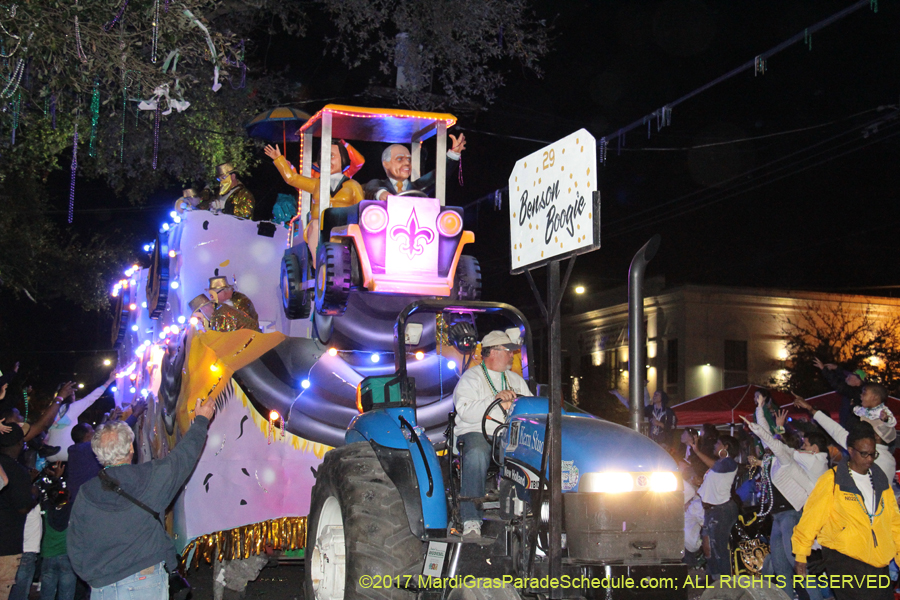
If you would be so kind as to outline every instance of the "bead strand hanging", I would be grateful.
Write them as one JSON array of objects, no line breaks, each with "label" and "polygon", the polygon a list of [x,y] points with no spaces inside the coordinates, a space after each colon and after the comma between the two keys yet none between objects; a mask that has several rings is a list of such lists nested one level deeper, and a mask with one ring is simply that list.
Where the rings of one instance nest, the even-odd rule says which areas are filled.
[{"label": "bead strand hanging", "polygon": [[123,78],[123,84],[122,97],[123,101],[122,106],[122,121],[120,135],[120,163],[122,163],[124,159],[124,142],[126,126],[126,119],[128,79],[127,72]]},{"label": "bead strand hanging", "polygon": [[24,71],[24,60],[20,58],[17,62],[16,66],[6,85],[2,91],[0,91],[0,98],[11,98],[18,88]]},{"label": "bead strand hanging", "polygon": [[111,21],[103,26],[104,30],[108,32],[117,24],[124,14],[128,4],[129,0],[125,0],[122,6],[118,12]]},{"label": "bead strand hanging", "polygon": [[[7,37],[15,39],[16,43],[13,49],[7,54],[4,50],[0,49],[0,57],[5,58],[11,58],[15,54],[19,47],[22,41],[20,37],[10,33],[3,25],[0,21],[0,31]],[[13,8],[10,12],[10,16],[11,18],[15,16],[15,9]]]},{"label": "bead strand hanging", "polygon": [[19,122],[22,99],[22,94],[20,89],[15,100],[12,103],[12,122],[11,141],[11,145],[15,145],[16,136],[16,132]]},{"label": "bead strand hanging", "polygon": [[[76,45],[76,53],[79,60],[84,64],[88,61],[87,57],[83,49],[80,33],[80,28],[77,13],[74,19],[74,25]],[[75,5],[75,10],[78,11],[78,1],[76,0]]]},{"label": "bead strand hanging", "polygon": [[153,171],[157,169],[158,158],[159,138],[160,116],[160,108],[158,105],[155,111],[154,138],[153,155],[152,165]]},{"label": "bead strand hanging", "polygon": [[759,478],[760,504],[760,510],[757,515],[762,519],[770,513],[774,507],[774,500],[773,485],[771,479],[771,469],[774,457],[770,455],[764,458],[760,467]]},{"label": "bead strand hanging", "polygon": [[91,130],[89,144],[89,156],[94,157],[96,153],[94,145],[97,130],[97,126],[99,119],[99,82],[95,80],[94,88],[92,92],[92,97],[90,109],[91,111]]},{"label": "bead strand hanging", "polygon": [[73,222],[74,214],[75,182],[77,167],[77,154],[78,132],[78,125],[76,120],[73,138],[73,147],[71,168],[70,191],[69,198],[68,221],[69,225]]},{"label": "bead strand hanging", "polygon": [[159,0],[154,0],[152,28],[151,62],[156,63],[158,59],[157,55],[158,49],[159,24],[160,18],[160,4]]}]

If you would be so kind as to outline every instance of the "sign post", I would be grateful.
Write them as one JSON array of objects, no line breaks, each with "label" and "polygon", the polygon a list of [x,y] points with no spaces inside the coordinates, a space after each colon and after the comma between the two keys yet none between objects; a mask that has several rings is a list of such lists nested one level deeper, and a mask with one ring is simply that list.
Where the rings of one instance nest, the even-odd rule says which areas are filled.
[{"label": "sign post", "polygon": [[[525,273],[547,325],[550,350],[550,387],[549,412],[539,482],[533,514],[542,514],[543,492],[549,467],[550,512],[549,531],[549,577],[558,579],[561,574],[561,516],[562,500],[561,477],[561,415],[562,399],[559,307],[577,255],[595,250],[600,246],[600,198],[597,184],[596,141],[586,130],[582,129],[516,162],[509,179],[511,246],[511,273],[516,274]],[[548,266],[548,292],[545,306],[530,271],[544,265]],[[527,568],[530,577],[539,527],[533,527],[529,544],[530,551]],[[565,276],[560,287],[559,261],[570,256]],[[561,599],[561,588],[550,588],[550,599]]]}]

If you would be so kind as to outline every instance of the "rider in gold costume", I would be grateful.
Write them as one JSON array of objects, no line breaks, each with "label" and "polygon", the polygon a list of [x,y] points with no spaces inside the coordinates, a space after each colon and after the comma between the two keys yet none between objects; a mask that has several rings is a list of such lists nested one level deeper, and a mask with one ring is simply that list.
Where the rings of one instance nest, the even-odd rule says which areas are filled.
[{"label": "rider in gold costume", "polygon": [[216,306],[210,321],[210,328],[215,331],[222,332],[234,331],[240,329],[246,329],[259,330],[258,316],[252,301],[244,294],[234,291],[233,286],[229,284],[226,277],[218,276],[211,278],[208,290]]},{"label": "rider in gold costume", "polygon": [[249,219],[253,218],[254,205],[255,201],[253,194],[248,190],[238,178],[234,167],[229,163],[224,163],[216,166],[216,175],[220,185],[218,197],[208,201],[201,202],[198,208],[217,213],[227,214]]}]

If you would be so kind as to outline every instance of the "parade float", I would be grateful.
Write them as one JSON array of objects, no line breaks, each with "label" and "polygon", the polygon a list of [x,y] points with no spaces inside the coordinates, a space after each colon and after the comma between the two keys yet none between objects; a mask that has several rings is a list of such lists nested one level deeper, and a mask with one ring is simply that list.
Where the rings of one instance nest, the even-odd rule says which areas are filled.
[{"label": "parade float", "polygon": [[[246,557],[270,548],[289,550],[303,548],[313,473],[331,447],[342,445],[347,425],[358,414],[356,386],[366,377],[391,374],[394,369],[394,322],[404,307],[419,297],[477,300],[480,294],[480,273],[476,259],[461,253],[474,234],[463,230],[462,209],[445,206],[446,164],[437,160],[434,197],[391,195],[384,201],[367,200],[348,207],[329,207],[330,191],[324,182],[319,194],[300,193],[297,216],[287,226],[193,208],[181,199],[153,243],[146,245],[150,266],[130,268],[112,291],[118,306],[111,339],[120,353],[114,394],[117,405],[126,406],[144,397],[149,407],[137,434],[141,461],[164,456],[190,426],[192,404],[199,398],[217,405],[205,451],[172,512],[171,528],[179,551],[187,562]],[[333,138],[412,144],[412,179],[419,179],[421,142],[435,135],[438,157],[446,152],[447,128],[455,123],[453,115],[326,105],[300,130],[301,158],[298,174],[311,176],[315,136],[327,151]],[[430,317],[409,324],[406,337],[410,375],[416,378],[419,423],[434,441],[442,438],[463,356],[453,344],[472,332],[464,325]],[[259,327],[216,332],[190,302],[209,290],[211,278],[220,277],[253,302]],[[308,246],[311,205],[317,197],[322,226],[318,245]],[[329,160],[321,151],[322,182],[329,181]]]}]

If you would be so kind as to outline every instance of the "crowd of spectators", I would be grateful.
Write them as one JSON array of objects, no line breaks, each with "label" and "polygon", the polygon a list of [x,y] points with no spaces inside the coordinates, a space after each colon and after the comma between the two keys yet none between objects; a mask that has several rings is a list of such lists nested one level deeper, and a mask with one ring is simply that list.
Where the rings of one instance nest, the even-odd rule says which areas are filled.
[{"label": "crowd of spectators", "polygon": [[[90,596],[90,588],[76,573],[70,551],[71,534],[70,519],[80,489],[102,470],[92,446],[95,424],[85,418],[86,412],[101,397],[112,382],[112,377],[82,398],[77,398],[75,382],[65,382],[58,387],[53,398],[42,411],[28,419],[24,418],[19,404],[7,395],[10,382],[19,369],[18,365],[5,376],[0,377],[0,512],[0,600],[27,600],[35,581],[39,582],[41,600],[71,600]],[[124,410],[114,409],[98,418],[101,428],[121,427],[131,431],[137,424],[146,407],[146,401],[140,401]],[[24,406],[32,409],[43,404],[39,398],[29,398],[30,388],[24,388]]]},{"label": "crowd of spectators", "polygon": [[[747,532],[747,524],[755,520],[760,541],[768,544],[768,552],[759,574],[768,575],[793,598],[818,600],[823,599],[894,598],[898,570],[894,561],[900,551],[900,485],[897,481],[894,455],[897,420],[885,404],[889,392],[881,385],[866,381],[865,371],[843,371],[836,365],[815,361],[825,380],[843,397],[837,421],[796,394],[794,406],[808,413],[810,419],[788,418],[788,411],[777,407],[766,390],[757,391],[755,414],[741,425],[728,423],[724,432],[711,424],[681,430],[680,436],[664,446],[680,465],[685,489],[685,563],[703,569],[711,579],[736,573],[735,541]],[[878,585],[829,587],[830,577],[874,575]]]}]

